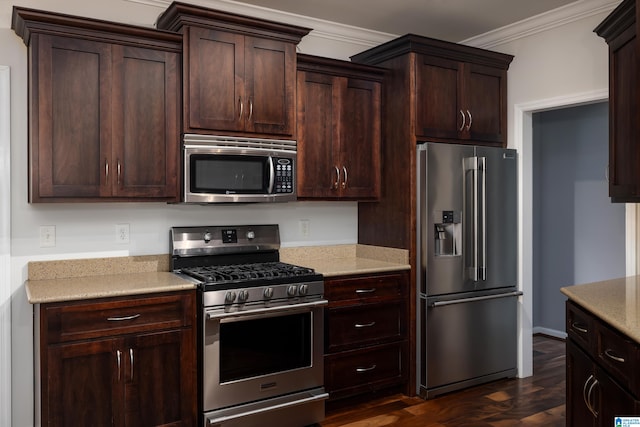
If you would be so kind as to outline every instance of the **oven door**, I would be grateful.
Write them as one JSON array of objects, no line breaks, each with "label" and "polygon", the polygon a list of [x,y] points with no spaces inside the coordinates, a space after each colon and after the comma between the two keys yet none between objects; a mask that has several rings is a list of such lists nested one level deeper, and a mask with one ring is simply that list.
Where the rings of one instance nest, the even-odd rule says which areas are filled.
[{"label": "oven door", "polygon": [[218,310],[205,308],[203,323],[203,410],[209,411],[323,386],[324,380],[323,354],[324,342],[323,330],[324,318],[323,307],[327,305],[326,299],[293,305],[273,306],[240,312],[225,313],[223,309]]}]

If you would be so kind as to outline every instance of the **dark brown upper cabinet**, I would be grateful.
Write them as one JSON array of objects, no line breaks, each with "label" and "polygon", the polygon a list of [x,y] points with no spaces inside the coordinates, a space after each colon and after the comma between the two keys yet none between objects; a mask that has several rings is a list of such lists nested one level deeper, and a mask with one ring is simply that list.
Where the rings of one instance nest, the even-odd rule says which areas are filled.
[{"label": "dark brown upper cabinet", "polygon": [[306,55],[298,55],[297,94],[298,176],[297,190],[299,199],[333,199],[374,200],[380,196],[381,167],[380,153],[381,141],[381,97],[384,69],[337,60]]},{"label": "dark brown upper cabinet", "polygon": [[613,202],[627,202],[636,203],[640,201],[640,167],[639,114],[640,90],[638,68],[638,52],[636,6],[636,0],[624,0],[594,31],[605,39],[609,49],[609,167],[608,171],[609,185],[609,194]]},{"label": "dark brown upper cabinet", "polygon": [[180,32],[184,37],[183,80],[183,129],[185,133],[242,134],[249,136],[283,136],[290,137],[295,135],[295,94],[296,46],[309,29],[222,12],[196,6],[175,2],[157,19],[157,28]]},{"label": "dark brown upper cabinet", "polygon": [[65,15],[14,7],[12,27],[28,46],[29,76],[29,202],[112,201],[177,201],[179,197],[179,128],[181,36],[177,34]]},{"label": "dark brown upper cabinet", "polygon": [[403,91],[395,95],[404,102],[412,103],[411,107],[399,106],[402,110],[410,109],[412,122],[401,125],[415,128],[415,136],[420,140],[506,146],[507,120],[507,70],[514,56],[486,50],[409,34],[354,56],[350,59],[355,62],[394,68],[403,68],[403,81],[398,88]]}]

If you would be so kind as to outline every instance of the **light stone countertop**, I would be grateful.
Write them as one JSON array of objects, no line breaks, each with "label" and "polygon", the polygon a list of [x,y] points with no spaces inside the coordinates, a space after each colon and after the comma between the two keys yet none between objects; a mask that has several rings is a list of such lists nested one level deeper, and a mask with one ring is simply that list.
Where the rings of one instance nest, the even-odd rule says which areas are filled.
[{"label": "light stone countertop", "polygon": [[[28,266],[28,279],[25,283],[28,301],[33,304],[109,297],[181,290],[195,288],[194,284],[169,272],[169,255],[164,255],[121,257],[30,262]],[[342,245],[284,248],[279,249],[281,261],[312,268],[327,277],[409,270],[408,250],[353,244]]]},{"label": "light stone countertop", "polygon": [[392,248],[380,247],[356,244],[358,245],[344,245],[288,248],[280,248],[280,255],[281,261],[311,268],[326,277],[388,272],[409,270],[411,267],[409,263],[407,250]]},{"label": "light stone countertop", "polygon": [[28,301],[33,304],[121,296],[195,289],[195,284],[183,279],[172,273],[166,272],[147,272],[145,273],[133,273],[89,276],[47,280],[27,281],[26,286]]},{"label": "light stone countertop", "polygon": [[640,276],[632,276],[628,277],[560,288],[561,292],[571,300],[592,313],[619,331],[628,336],[633,340],[640,344]]}]

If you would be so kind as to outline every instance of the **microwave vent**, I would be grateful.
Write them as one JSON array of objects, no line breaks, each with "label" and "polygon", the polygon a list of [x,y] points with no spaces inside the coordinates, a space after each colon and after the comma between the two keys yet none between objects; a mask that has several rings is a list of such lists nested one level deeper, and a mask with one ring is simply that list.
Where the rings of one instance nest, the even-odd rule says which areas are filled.
[{"label": "microwave vent", "polygon": [[258,149],[267,150],[275,150],[297,153],[297,141],[293,140],[264,139],[254,138],[221,136],[190,134],[184,134],[184,145],[216,147],[225,148],[229,147]]}]

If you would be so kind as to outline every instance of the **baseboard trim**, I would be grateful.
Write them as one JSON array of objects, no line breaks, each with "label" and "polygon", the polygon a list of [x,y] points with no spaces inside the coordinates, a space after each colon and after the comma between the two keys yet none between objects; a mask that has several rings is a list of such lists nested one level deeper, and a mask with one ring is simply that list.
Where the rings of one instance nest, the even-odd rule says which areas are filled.
[{"label": "baseboard trim", "polygon": [[534,336],[535,335],[542,335],[563,340],[566,340],[567,336],[565,332],[543,327],[534,327],[532,331]]}]

